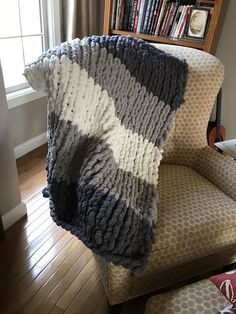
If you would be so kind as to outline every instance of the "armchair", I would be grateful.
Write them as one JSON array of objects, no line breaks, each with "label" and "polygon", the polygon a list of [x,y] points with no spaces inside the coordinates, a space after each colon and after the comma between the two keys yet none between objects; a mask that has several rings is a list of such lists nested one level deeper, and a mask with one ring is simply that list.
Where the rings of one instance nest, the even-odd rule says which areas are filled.
[{"label": "armchair", "polygon": [[213,104],[222,83],[224,72],[223,66],[217,58],[207,53],[190,48],[155,44],[159,48],[180,58],[185,58],[189,66],[189,74],[187,87],[185,95],[185,103],[179,111],[173,123],[171,132],[164,148],[164,154],[160,169],[158,188],[160,200],[156,233],[156,239],[149,257],[148,263],[145,271],[139,275],[133,275],[126,269],[108,263],[100,257],[95,256],[100,267],[103,281],[110,304],[122,303],[127,300],[170,285],[228,264],[236,261],[236,162],[225,156],[221,155],[207,146],[206,131]]}]

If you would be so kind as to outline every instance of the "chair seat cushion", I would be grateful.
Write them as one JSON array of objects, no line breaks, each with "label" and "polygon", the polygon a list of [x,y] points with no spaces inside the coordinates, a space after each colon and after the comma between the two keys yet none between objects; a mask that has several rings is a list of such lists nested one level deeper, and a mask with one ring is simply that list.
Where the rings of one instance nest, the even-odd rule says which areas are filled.
[{"label": "chair seat cushion", "polygon": [[134,276],[126,269],[109,264],[107,265],[109,277],[106,279],[109,284],[109,299],[112,304],[118,303],[172,284],[224,265],[232,263],[236,260],[236,202],[209,181],[190,168],[185,166],[169,164],[161,164],[158,188],[160,199],[158,218],[158,222],[156,230],[155,241],[152,248],[145,271],[138,276]]},{"label": "chair seat cushion", "polygon": [[223,295],[215,286],[211,281],[206,279],[202,281],[162,295],[155,296],[149,299],[146,305],[146,309],[145,314],[186,314],[209,314],[218,313],[230,304]]},{"label": "chair seat cushion", "polygon": [[155,254],[159,270],[164,267],[171,266],[213,253],[226,245],[231,244],[236,242],[236,202],[203,177],[193,170],[185,166],[164,164],[160,168],[160,179],[158,187],[160,198],[160,202],[156,235],[156,239],[151,252],[150,261]]}]

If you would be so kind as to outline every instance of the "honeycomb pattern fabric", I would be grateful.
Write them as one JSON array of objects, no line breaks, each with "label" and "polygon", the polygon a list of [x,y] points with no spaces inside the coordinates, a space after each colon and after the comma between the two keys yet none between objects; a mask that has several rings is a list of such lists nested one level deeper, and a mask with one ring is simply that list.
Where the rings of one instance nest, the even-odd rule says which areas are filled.
[{"label": "honeycomb pattern fabric", "polygon": [[[159,288],[173,280],[170,274],[172,274],[174,279],[183,280],[187,275],[190,276],[196,275],[196,270],[192,265],[194,260],[196,260],[200,270],[206,271],[206,263],[212,262],[209,269],[214,269],[216,266],[216,259],[219,263],[219,267],[225,264],[229,264],[236,259],[236,202],[220,190],[213,184],[193,170],[188,167],[180,165],[161,164],[158,190],[160,197],[159,217],[154,245],[151,252],[145,272],[136,277],[132,275],[122,267],[116,267],[110,264],[107,265],[107,269],[103,269],[103,275],[109,293],[109,299],[111,303],[120,303],[126,300]],[[176,270],[179,265],[185,265],[179,270],[180,276],[176,276]],[[198,261],[203,259],[202,264]],[[168,273],[172,268],[173,272]]]},{"label": "honeycomb pattern fabric", "polygon": [[[183,165],[193,168],[196,164],[201,149],[207,145],[206,132],[209,119],[214,102],[223,80],[224,68],[221,62],[213,56],[204,52],[189,48],[171,45],[153,44],[158,48],[179,58],[185,58],[188,64],[189,72],[185,95],[185,102],[177,113],[172,123],[172,128],[165,144],[162,164],[173,164],[167,175],[173,174],[173,166],[177,169],[173,178],[168,179],[173,183],[178,177],[178,169],[182,175],[182,181],[175,184],[162,186],[167,181],[164,171],[160,178],[158,188],[161,195],[157,230],[161,229],[154,243],[156,251],[152,251],[149,257],[146,270],[138,276],[132,276],[129,271],[121,267],[117,267],[98,258],[110,303],[116,304],[146,293],[169,285],[174,279],[176,283],[203,271],[215,269],[216,264],[220,267],[236,260],[236,232],[235,227],[228,228],[226,222],[231,220],[235,222],[236,206],[230,198],[208,181],[189,169],[178,168],[175,165]],[[202,196],[198,189],[205,191],[204,201],[201,201]],[[222,219],[222,223],[216,216],[219,214]],[[194,231],[189,225],[194,222]],[[213,224],[217,222],[218,232]],[[174,228],[178,228],[179,236]],[[173,212],[173,221],[171,213],[170,207]],[[201,232],[196,231],[200,226]],[[171,247],[171,240],[175,243]],[[213,214],[216,209],[217,215]],[[191,182],[191,189],[188,187]],[[164,206],[168,206],[167,211]]]},{"label": "honeycomb pattern fabric", "polygon": [[177,46],[154,44],[154,46],[177,57],[186,59],[189,68],[189,72],[185,95],[184,96],[185,100],[184,104],[177,113],[173,123],[173,126],[166,142],[162,162],[187,165],[192,167],[194,164],[198,155],[199,150],[203,147],[207,145],[207,140],[206,136],[208,123],[216,96],[221,86],[224,75],[224,68],[221,62],[216,57],[201,51],[195,49]]},{"label": "honeycomb pattern fabric", "polygon": [[188,67],[186,62],[164,52],[141,40],[127,36],[91,36],[82,40],[76,39],[71,42],[67,42],[47,52],[35,62],[25,67],[25,75],[34,89],[48,92],[48,117],[49,151],[47,163],[51,216],[57,224],[70,231],[96,253],[117,265],[121,265],[135,273],[143,270],[154,239],[158,202],[157,188],[158,176],[158,166],[162,157],[162,147],[170,128],[171,122],[177,110],[183,102],[183,97],[187,80]]},{"label": "honeycomb pattern fabric", "polygon": [[[190,285],[172,292],[150,298],[147,303],[146,306],[145,314],[199,314],[220,314],[220,311],[223,310],[230,305],[227,299],[223,295],[215,286],[211,281],[206,279],[195,284]],[[229,312],[221,312],[224,313],[231,313]]]},{"label": "honeycomb pattern fabric", "polygon": [[208,146],[206,146],[200,150],[196,163],[194,167],[201,175],[205,177],[218,187],[233,199],[236,201],[236,161],[231,158],[231,157],[220,154],[215,151]]}]

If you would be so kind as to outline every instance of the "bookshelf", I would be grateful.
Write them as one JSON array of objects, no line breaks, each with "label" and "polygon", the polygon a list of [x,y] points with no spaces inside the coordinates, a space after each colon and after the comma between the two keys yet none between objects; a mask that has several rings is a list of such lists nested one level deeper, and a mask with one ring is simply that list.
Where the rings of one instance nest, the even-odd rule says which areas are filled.
[{"label": "bookshelf", "polygon": [[[204,39],[188,38],[172,38],[168,36],[153,35],[121,30],[115,29],[111,27],[112,9],[112,4],[114,0],[105,0],[104,24],[103,31],[103,35],[132,35],[130,36],[141,38],[147,41],[159,43],[179,45],[198,49],[214,54],[216,49],[218,38],[221,31],[222,26],[226,10],[227,10],[228,0],[211,0],[205,1],[198,0],[198,4],[202,2],[212,4],[213,8]],[[189,1],[191,4],[194,1]],[[186,4],[188,1],[185,1]],[[150,1],[152,0],[145,0]]]}]

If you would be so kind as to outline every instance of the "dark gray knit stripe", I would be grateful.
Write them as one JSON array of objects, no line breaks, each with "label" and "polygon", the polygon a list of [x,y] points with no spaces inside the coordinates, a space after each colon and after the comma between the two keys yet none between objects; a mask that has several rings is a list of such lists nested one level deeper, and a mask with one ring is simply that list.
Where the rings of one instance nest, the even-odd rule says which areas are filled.
[{"label": "dark gray knit stripe", "polygon": [[[94,36],[85,38],[81,41],[74,41],[70,43],[64,43],[60,46],[46,52],[39,60],[41,60],[46,57],[50,58],[52,54],[60,58],[65,55],[73,61],[78,63],[80,66],[88,71],[89,75],[93,77],[97,83],[103,87],[103,85],[99,77],[96,77],[97,69],[97,64],[101,60],[106,59],[107,54],[111,54],[114,58],[118,58],[130,73],[141,85],[146,87],[148,92],[150,92],[160,100],[171,106],[171,110],[175,110],[184,102],[183,95],[187,80],[187,63],[160,50],[142,40],[128,36]],[[102,61],[102,66],[106,64]]]},{"label": "dark gray knit stripe", "polygon": [[116,264],[121,264],[128,268],[132,267],[133,271],[141,271],[153,241],[157,207],[157,194],[155,186],[135,177],[130,173],[119,169],[113,157],[113,153],[106,143],[97,138],[89,138],[76,131],[77,127],[68,125],[68,121],[59,121],[57,127],[60,132],[61,147],[57,149],[51,141],[50,153],[58,162],[51,162],[52,158],[48,158],[48,185],[51,197],[51,213],[54,220],[60,225],[79,237],[83,242],[97,253],[105,257]]}]

